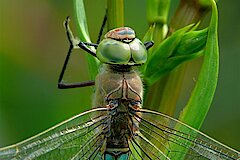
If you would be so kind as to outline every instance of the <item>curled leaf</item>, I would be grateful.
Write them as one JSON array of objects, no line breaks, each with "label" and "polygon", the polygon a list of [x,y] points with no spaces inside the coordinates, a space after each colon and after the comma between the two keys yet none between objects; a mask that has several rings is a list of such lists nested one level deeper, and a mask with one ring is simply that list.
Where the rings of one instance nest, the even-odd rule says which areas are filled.
[{"label": "curled leaf", "polygon": [[202,55],[202,54],[201,50],[205,47],[207,35],[207,29],[206,29],[199,31],[192,31],[192,28],[194,28],[194,25],[189,25],[175,32],[169,37],[156,47],[156,48],[150,56],[149,54],[149,59],[144,73],[146,82],[150,85],[157,81],[161,76],[165,74],[170,72],[172,70],[177,66],[188,60],[191,60],[198,57]]},{"label": "curled leaf", "polygon": [[182,38],[174,54],[174,56],[177,55],[187,55],[195,53],[199,51],[205,47],[207,39],[208,30],[207,28],[202,30],[196,31],[191,31],[185,34]]}]

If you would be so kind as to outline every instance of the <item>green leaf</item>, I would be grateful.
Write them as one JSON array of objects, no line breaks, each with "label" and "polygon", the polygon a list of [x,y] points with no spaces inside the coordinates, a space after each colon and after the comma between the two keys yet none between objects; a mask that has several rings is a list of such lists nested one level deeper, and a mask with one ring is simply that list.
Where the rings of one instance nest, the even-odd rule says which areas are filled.
[{"label": "green leaf", "polygon": [[[217,33],[218,19],[218,14],[217,7],[214,1],[215,0],[211,0],[212,4],[212,14],[210,23],[209,28],[207,42],[205,51],[203,64],[197,81],[194,89],[188,102],[179,118],[179,120],[197,129],[199,129],[201,126],[210,107],[215,91],[217,83],[219,66],[219,60],[218,37]],[[185,132],[181,127],[177,126],[176,125],[175,129],[180,131]],[[177,146],[173,144],[172,149],[173,150],[179,150],[178,146]],[[178,160],[184,159],[184,157],[176,157],[176,159],[180,159]],[[185,152],[188,150],[185,150],[181,152]]]},{"label": "green leaf", "polygon": [[144,76],[147,83],[151,85],[152,84],[158,80],[161,77],[162,73],[162,68],[166,63],[167,59],[171,56],[176,48],[179,44],[184,33],[188,31],[194,25],[189,25],[175,32],[169,37],[165,40],[159,45],[156,48],[150,56],[149,54],[149,56],[145,72],[144,71]]},{"label": "green leaf", "polygon": [[[77,23],[77,28],[79,37],[82,42],[91,42],[89,34],[87,25],[87,21],[85,11],[83,0],[74,0],[74,5],[75,15]],[[97,76],[98,69],[98,65],[99,61],[96,58],[89,54],[87,54],[86,57],[88,62],[89,72],[91,79],[95,79],[96,74]],[[92,50],[96,50],[92,47],[91,48]]]},{"label": "green leaf", "polygon": [[173,56],[183,55],[187,55],[195,53],[201,50],[205,47],[207,39],[208,33],[207,34],[208,30],[207,28],[202,30],[196,31],[191,31],[185,34],[182,38]]},{"label": "green leaf", "polygon": [[161,44],[156,49],[148,62],[146,69],[145,75],[147,76],[146,80],[150,85],[157,81],[161,76],[167,73],[168,73],[179,65],[186,61],[194,59],[199,57],[204,53],[200,51],[205,47],[207,38],[207,29],[202,30],[198,31],[192,31],[186,32],[188,28],[189,30],[191,26],[191,25],[179,30],[167,39]]},{"label": "green leaf", "polygon": [[169,58],[166,62],[166,63],[161,70],[162,70],[162,74],[164,74],[168,73],[175,68],[180,64],[181,64],[186,61],[191,60],[192,60],[199,57],[203,55],[203,51],[201,50],[198,52],[196,52],[192,54],[184,55],[176,56]]},{"label": "green leaf", "polygon": [[84,42],[91,42],[89,35],[87,24],[87,21],[85,11],[83,0],[74,0],[74,4],[75,14],[77,22],[77,28],[79,35],[80,40]]},{"label": "green leaf", "polygon": [[[194,128],[199,129],[207,113],[212,101],[215,91],[217,84],[219,65],[219,60],[218,37],[218,30],[217,32],[218,24],[218,13],[216,5],[214,0],[212,0],[212,15],[209,27],[207,42],[205,51],[203,64],[196,84],[194,90],[193,90],[189,101],[184,110],[179,118],[182,121],[193,126]],[[191,113],[191,115],[186,113],[189,112]]]},{"label": "green leaf", "polygon": [[153,36],[155,28],[155,24],[151,25],[150,25],[147,32],[145,34],[143,38],[142,37],[142,42],[153,41]]}]

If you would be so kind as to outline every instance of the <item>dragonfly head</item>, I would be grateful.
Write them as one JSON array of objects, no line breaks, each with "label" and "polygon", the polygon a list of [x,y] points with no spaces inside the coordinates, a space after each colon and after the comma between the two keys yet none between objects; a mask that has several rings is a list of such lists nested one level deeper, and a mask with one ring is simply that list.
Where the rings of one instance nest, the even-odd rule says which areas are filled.
[{"label": "dragonfly head", "polygon": [[99,60],[104,63],[116,65],[139,65],[145,63],[147,59],[147,51],[145,46],[140,40],[136,38],[134,30],[128,27],[121,27],[119,28],[113,29],[106,33],[103,40],[100,43],[97,49],[96,54]]}]

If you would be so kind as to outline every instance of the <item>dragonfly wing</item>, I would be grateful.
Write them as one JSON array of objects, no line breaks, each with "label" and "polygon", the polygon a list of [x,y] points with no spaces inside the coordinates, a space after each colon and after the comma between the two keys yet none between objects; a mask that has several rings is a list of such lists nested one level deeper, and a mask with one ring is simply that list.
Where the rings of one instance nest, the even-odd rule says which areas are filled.
[{"label": "dragonfly wing", "polygon": [[26,140],[11,146],[4,148],[0,148],[0,159],[6,159],[4,160],[13,159],[45,159],[64,159],[62,160],[71,159],[95,159],[92,157],[97,157],[96,151],[100,151],[103,146],[105,140],[103,134],[101,134],[103,125],[108,119],[107,110],[106,108],[97,108],[85,112],[75,116],[47,130],[37,135]]},{"label": "dragonfly wing", "polygon": [[238,160],[240,157],[240,153],[237,151],[215,140],[195,129],[171,117],[158,112],[148,110],[144,109],[140,109],[142,110],[132,112],[131,115],[133,121],[137,121],[139,123],[138,132],[135,133],[131,141],[131,152],[138,157],[137,159],[162,159],[181,160],[179,159],[200,160],[208,159],[213,160]]},{"label": "dragonfly wing", "polygon": [[151,140],[146,137],[140,132],[136,133],[135,134],[129,142],[130,149],[131,153],[131,159],[142,160],[162,160],[162,159],[166,160],[170,160],[170,158],[165,155]]}]

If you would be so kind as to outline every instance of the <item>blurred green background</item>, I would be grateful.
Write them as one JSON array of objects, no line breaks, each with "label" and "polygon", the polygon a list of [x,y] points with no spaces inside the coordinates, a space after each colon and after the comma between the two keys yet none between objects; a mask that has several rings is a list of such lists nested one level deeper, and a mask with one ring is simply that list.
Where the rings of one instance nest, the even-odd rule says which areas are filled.
[{"label": "blurred green background", "polygon": [[[72,17],[71,26],[76,36],[74,24],[72,1],[46,0],[37,1],[23,0],[19,1],[15,0],[11,0],[5,1],[1,0],[0,3],[0,147],[12,144],[18,142],[36,134],[58,123],[91,107],[91,98],[92,88],[87,88],[63,90],[57,89],[57,80],[69,46],[63,26],[63,22],[68,15]],[[237,19],[240,14],[240,1],[233,0],[223,1],[218,2],[219,10],[220,70],[219,81],[214,101],[201,130],[216,139],[240,151],[240,84],[239,86],[240,78],[240,21]],[[126,2],[125,7],[126,26],[130,26],[136,30],[138,37],[142,37],[147,29],[147,24],[145,20],[145,1],[132,0]],[[104,13],[104,7],[103,0],[85,0],[90,36],[95,43]],[[66,75],[64,79],[67,81],[79,81],[88,80],[87,67],[83,52],[79,50],[73,55]],[[183,90],[181,98],[186,99],[189,95],[191,91],[187,84],[191,86],[196,78],[190,74],[185,77],[185,87]],[[176,6],[178,1],[174,0],[172,1]]]}]

